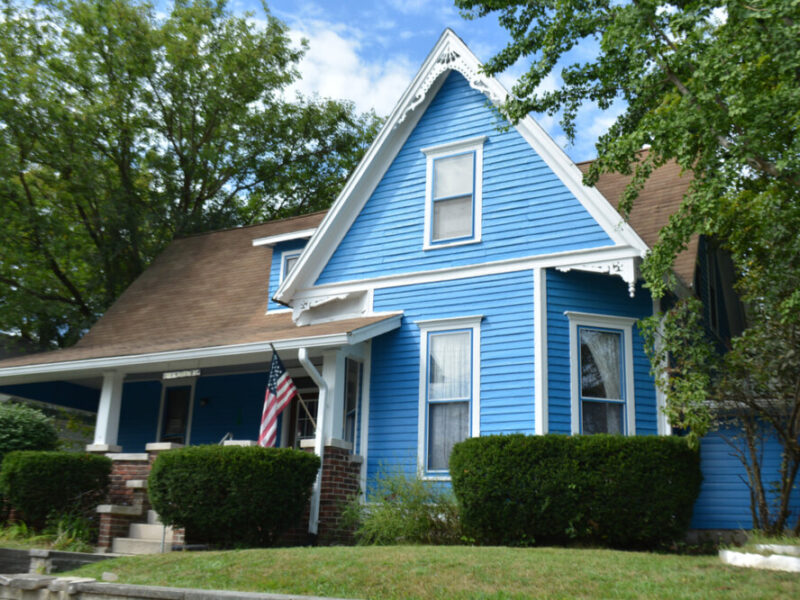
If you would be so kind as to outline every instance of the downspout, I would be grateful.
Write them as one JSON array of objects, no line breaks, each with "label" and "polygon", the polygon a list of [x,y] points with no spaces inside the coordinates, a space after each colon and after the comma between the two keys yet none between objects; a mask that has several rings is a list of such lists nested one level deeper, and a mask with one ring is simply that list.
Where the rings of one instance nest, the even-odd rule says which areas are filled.
[{"label": "downspout", "polygon": [[328,385],[309,359],[306,348],[300,348],[298,354],[299,361],[319,389],[316,430],[314,450],[316,455],[319,456],[321,464],[312,489],[312,495],[310,505],[308,530],[310,534],[317,535],[318,529],[322,473],[322,465],[324,450],[323,431],[324,433]]}]

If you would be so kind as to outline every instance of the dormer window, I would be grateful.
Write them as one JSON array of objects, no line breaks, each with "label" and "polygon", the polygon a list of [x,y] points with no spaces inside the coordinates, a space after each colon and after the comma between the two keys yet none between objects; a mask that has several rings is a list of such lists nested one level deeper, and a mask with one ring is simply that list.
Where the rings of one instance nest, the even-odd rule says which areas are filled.
[{"label": "dormer window", "polygon": [[300,257],[301,251],[288,251],[282,253],[281,273],[280,280],[282,282],[286,279],[297,263]]},{"label": "dormer window", "polygon": [[481,234],[482,172],[483,145],[487,137],[480,137],[422,149],[427,158],[427,178],[426,191],[424,248],[429,249],[478,242]]}]

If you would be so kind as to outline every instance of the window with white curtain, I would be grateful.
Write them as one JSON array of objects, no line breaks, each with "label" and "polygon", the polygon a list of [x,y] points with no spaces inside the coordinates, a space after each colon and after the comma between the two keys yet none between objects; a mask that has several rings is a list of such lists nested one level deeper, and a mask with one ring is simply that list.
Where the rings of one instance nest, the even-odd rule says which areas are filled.
[{"label": "window with white curtain", "polygon": [[637,319],[566,311],[570,324],[570,344],[572,404],[572,433],[592,434],[597,433],[624,434],[635,435],[635,409],[633,371],[632,327]]},{"label": "window with white curtain", "polygon": [[480,241],[481,231],[482,178],[483,145],[486,140],[485,136],[477,137],[422,149],[427,158],[427,171],[425,215],[423,249],[429,249]]},{"label": "window with white curtain", "polygon": [[431,478],[447,478],[448,465],[451,452],[455,444],[471,436],[479,435],[479,327],[481,316],[417,322],[420,327],[421,348],[420,375],[420,420],[419,467],[422,475]]}]

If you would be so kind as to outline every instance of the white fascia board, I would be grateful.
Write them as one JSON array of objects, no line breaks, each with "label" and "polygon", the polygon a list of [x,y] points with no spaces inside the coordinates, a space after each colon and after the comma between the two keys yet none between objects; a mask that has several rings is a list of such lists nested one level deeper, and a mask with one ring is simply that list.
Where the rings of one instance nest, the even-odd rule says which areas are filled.
[{"label": "white fascia board", "polygon": [[10,379],[42,375],[66,375],[82,372],[100,373],[111,370],[123,370],[127,367],[153,366],[169,363],[174,367],[176,362],[223,357],[255,355],[263,355],[271,352],[272,345],[277,350],[292,350],[302,348],[322,348],[353,345],[396,328],[400,326],[402,314],[398,314],[390,318],[347,332],[333,334],[242,344],[120,356],[11,367],[0,369],[0,383],[10,385]]},{"label": "white fascia board", "polygon": [[388,275],[367,279],[324,284],[297,292],[295,298],[299,300],[308,298],[325,297],[337,294],[346,294],[367,289],[371,290],[497,274],[540,268],[551,268],[580,265],[587,262],[639,259],[639,250],[626,246],[605,246],[600,248],[576,250],[539,256],[509,259],[485,263],[443,268],[426,271]]},{"label": "white fascia board", "polygon": [[403,313],[396,313],[391,317],[364,327],[354,330],[348,334],[348,345],[355,345],[378,336],[382,334],[400,327],[403,315]]},{"label": "white fascia board", "polygon": [[273,246],[282,242],[300,239],[307,239],[313,236],[313,235],[317,228],[307,228],[309,229],[299,230],[255,239],[251,242],[253,246]]},{"label": "white fascia board", "polygon": [[431,88],[424,102],[416,108],[410,118],[406,119],[406,109],[412,102],[415,93],[434,64],[441,50],[451,38],[459,39],[447,28],[426,58],[422,66],[402,95],[376,137],[312,237],[298,263],[289,276],[279,287],[273,297],[276,302],[288,304],[299,287],[310,287],[317,278],[370,196],[441,85],[441,80]]}]

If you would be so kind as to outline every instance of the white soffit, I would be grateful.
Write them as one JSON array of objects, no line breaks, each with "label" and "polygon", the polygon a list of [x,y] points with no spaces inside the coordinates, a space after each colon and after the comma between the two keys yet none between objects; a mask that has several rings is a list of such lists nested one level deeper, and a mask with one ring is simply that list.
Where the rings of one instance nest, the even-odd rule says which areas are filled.
[{"label": "white soffit", "polygon": [[[393,110],[380,132],[307,245],[296,267],[275,293],[274,300],[288,304],[298,290],[311,288],[391,163],[444,80],[443,74],[453,69],[463,75],[471,87],[483,93],[498,107],[506,100],[508,93],[499,81],[480,72],[481,63],[461,39],[449,27],[443,33]],[[633,247],[642,257],[649,248],[597,189],[583,186],[581,171],[538,123],[529,116],[516,125],[517,130],[617,245]]]}]

